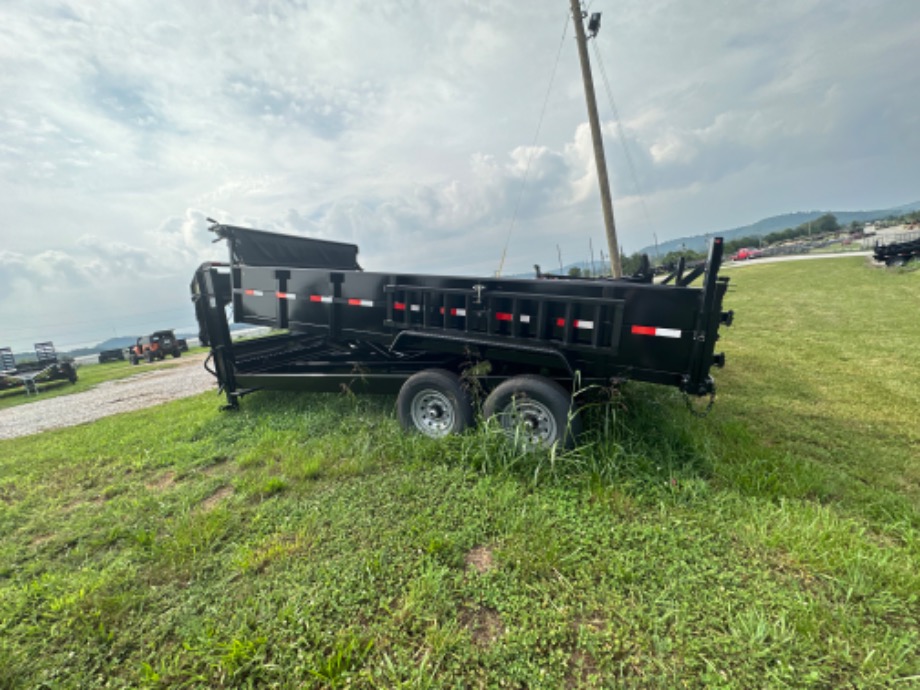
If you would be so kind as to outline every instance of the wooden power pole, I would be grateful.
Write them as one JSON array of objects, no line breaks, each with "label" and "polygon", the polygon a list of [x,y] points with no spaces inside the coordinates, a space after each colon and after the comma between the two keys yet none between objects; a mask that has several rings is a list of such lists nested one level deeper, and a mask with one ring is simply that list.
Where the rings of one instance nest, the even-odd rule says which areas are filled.
[{"label": "wooden power pole", "polygon": [[596,98],[587,47],[587,40],[583,21],[584,17],[579,0],[570,0],[578,48],[590,125],[591,129],[604,219],[613,278],[618,278],[622,276],[620,251],[617,239],[604,149],[597,110]]}]

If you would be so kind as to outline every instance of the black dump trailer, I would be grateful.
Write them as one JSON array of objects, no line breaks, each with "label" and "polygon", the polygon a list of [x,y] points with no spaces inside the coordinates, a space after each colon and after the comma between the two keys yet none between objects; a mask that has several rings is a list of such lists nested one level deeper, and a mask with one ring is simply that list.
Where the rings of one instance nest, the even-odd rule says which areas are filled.
[{"label": "black dump trailer", "polygon": [[895,266],[901,266],[913,260],[920,259],[920,237],[914,237],[910,239],[892,242],[886,244],[876,243],[874,251],[874,259],[890,267]]},{"label": "black dump trailer", "polygon": [[[534,444],[571,443],[578,420],[572,409],[572,390],[597,386],[608,387],[629,379],[673,386],[692,396],[715,395],[710,369],[724,364],[724,355],[714,353],[720,325],[730,325],[733,314],[721,310],[728,279],[718,276],[723,247],[722,238],[713,239],[706,263],[686,273],[682,263],[666,284],[654,283],[646,261],[640,274],[626,279],[511,279],[366,272],[357,264],[358,246],[217,224],[210,229],[229,244],[229,262],[207,262],[196,271],[191,287],[202,343],[212,349],[206,363],[233,408],[245,394],[259,389],[396,393],[399,418],[404,427],[436,437],[463,430],[473,422],[472,388],[485,394],[483,416],[496,416],[507,431],[523,429]],[[277,333],[247,340],[231,341],[228,308],[235,322],[273,328]],[[702,276],[702,286],[690,285]]]},{"label": "black dump trailer", "polygon": [[60,358],[57,354],[52,342],[35,343],[36,360],[32,361],[16,363],[10,348],[0,348],[0,390],[23,386],[28,394],[39,393],[38,384],[56,381],[68,381],[75,384],[78,379],[76,369],[73,364],[72,360]]}]

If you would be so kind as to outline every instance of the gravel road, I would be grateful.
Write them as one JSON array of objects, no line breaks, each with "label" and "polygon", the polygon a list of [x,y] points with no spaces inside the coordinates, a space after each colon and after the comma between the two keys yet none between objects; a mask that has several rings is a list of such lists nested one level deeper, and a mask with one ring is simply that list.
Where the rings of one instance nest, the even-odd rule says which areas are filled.
[{"label": "gravel road", "polygon": [[192,396],[207,390],[216,390],[216,380],[202,368],[206,354],[185,357],[175,362],[178,366],[167,368],[156,368],[157,365],[142,365],[139,373],[128,378],[104,382],[87,392],[42,399],[41,394],[32,402],[0,411],[0,440],[38,433],[46,430],[83,424],[110,415],[149,407],[180,398]]}]

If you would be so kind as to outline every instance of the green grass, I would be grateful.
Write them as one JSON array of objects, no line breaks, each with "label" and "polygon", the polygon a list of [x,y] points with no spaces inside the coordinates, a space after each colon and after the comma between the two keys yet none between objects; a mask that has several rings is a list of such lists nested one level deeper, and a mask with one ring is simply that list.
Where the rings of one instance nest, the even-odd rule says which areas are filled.
[{"label": "green grass", "polygon": [[920,299],[920,273],[874,270],[855,259],[754,266],[734,272],[726,307],[737,310],[736,325],[723,331],[729,366],[718,374],[720,401],[707,420],[695,419],[674,392],[635,384],[610,407],[590,409],[584,445],[569,455],[521,455],[488,428],[440,443],[400,433],[390,398],[259,393],[246,398],[239,413],[219,413],[217,395],[205,395],[75,428],[0,443],[0,687],[737,687],[910,687],[920,681],[920,511],[917,378],[920,323],[903,307]]}]

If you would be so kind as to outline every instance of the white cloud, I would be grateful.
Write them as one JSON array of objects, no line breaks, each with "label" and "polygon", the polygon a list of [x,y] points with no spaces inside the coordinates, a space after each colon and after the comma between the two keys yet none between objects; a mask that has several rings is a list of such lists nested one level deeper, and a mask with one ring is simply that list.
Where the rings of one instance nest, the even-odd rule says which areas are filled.
[{"label": "white cloud", "polygon": [[[225,256],[223,248],[211,244],[205,217],[360,243],[364,265],[384,270],[493,271],[510,230],[509,270],[527,270],[533,262],[553,263],[556,243],[573,260],[603,241],[595,172],[571,26],[560,43],[567,2],[424,3],[419,0],[318,0],[308,3],[227,2],[217,7],[171,0],[149,5],[106,0],[84,3],[38,0],[0,6],[0,89],[4,94],[0,115],[0,323],[54,323],[53,310],[37,291],[61,290],[54,309],[123,317],[189,313],[185,284],[198,261]],[[629,250],[658,239],[728,227],[802,207],[881,206],[915,200],[918,178],[912,153],[920,148],[920,49],[915,39],[920,23],[914,4],[884,0],[868,10],[854,0],[754,1],[739,9],[719,3],[628,0],[615,8],[595,0],[591,9],[605,12],[597,45],[605,70],[595,72],[621,240]],[[536,142],[534,134],[560,44],[558,70]],[[602,73],[617,99],[622,128],[613,124]],[[158,286],[140,299],[131,287],[139,275]]]}]

